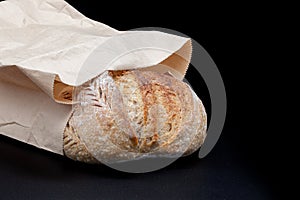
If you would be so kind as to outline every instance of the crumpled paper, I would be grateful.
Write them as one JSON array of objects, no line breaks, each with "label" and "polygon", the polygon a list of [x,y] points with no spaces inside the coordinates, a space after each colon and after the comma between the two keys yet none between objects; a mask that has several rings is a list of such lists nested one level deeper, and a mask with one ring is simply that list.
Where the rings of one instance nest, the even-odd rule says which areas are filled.
[{"label": "crumpled paper", "polygon": [[87,18],[63,0],[8,0],[0,3],[0,134],[8,136],[46,150],[63,155],[63,133],[68,120],[72,112],[72,102],[62,98],[60,94],[82,84],[107,70],[112,70],[146,68],[163,72],[171,70],[177,78],[182,79],[187,69],[191,54],[191,43],[190,39],[155,31],[118,31],[106,25]]}]

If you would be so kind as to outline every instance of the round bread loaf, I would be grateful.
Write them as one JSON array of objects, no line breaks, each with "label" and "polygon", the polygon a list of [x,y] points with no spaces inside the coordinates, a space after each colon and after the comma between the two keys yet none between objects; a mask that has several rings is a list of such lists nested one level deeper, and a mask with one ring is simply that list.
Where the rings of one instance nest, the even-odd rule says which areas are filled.
[{"label": "round bread loaf", "polygon": [[64,133],[64,152],[66,156],[72,159],[89,163],[110,163],[154,156],[171,157],[175,156],[188,155],[197,150],[203,143],[206,136],[207,119],[204,107],[201,101],[188,85],[169,74],[161,74],[157,72],[142,70],[124,70],[120,71],[107,71],[96,78],[82,85],[74,91],[73,97],[73,101],[77,102],[74,107],[74,111],[68,123]]}]

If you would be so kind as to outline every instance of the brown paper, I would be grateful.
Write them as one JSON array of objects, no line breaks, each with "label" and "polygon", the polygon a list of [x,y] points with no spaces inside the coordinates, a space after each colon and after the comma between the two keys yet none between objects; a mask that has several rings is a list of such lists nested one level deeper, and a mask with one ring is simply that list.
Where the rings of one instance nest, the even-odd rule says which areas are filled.
[{"label": "brown paper", "polygon": [[0,134],[8,136],[33,145],[63,155],[63,132],[72,110],[71,102],[59,97],[64,90],[69,90],[97,76],[107,70],[112,70],[146,68],[161,71],[171,71],[179,80],[183,78],[187,69],[191,53],[191,43],[190,39],[155,31],[133,31],[121,32],[86,17],[62,0],[8,0],[0,3]]}]

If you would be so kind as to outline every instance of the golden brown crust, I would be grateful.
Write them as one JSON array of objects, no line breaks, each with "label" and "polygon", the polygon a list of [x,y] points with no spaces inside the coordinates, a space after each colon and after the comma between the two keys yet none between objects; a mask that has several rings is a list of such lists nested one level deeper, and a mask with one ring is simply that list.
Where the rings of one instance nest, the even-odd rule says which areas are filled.
[{"label": "golden brown crust", "polygon": [[[165,75],[160,75],[157,73],[149,71],[142,71],[137,70],[133,71],[122,72],[121,77],[119,72],[110,72],[118,89],[120,90],[123,96],[123,102],[128,112],[133,114],[134,117],[129,120],[134,123],[136,121],[138,124],[134,127],[138,127],[137,136],[138,134],[138,143],[133,150],[137,153],[144,153],[157,150],[159,146],[163,147],[172,142],[175,138],[181,123],[180,114],[182,105],[180,100],[175,91],[167,85],[173,84],[170,80],[175,78]],[[181,84],[176,86],[182,89],[186,89],[184,84],[177,80],[175,80]],[[135,101],[135,106],[131,103],[133,95],[139,99]],[[131,89],[135,88],[133,92]]]},{"label": "golden brown crust", "polygon": [[[65,132],[65,154],[72,159],[87,162],[98,162],[97,160],[105,162],[135,159],[145,155],[163,155],[163,156],[183,154],[187,155],[197,150],[202,144],[206,135],[206,114],[203,106],[200,100],[188,85],[167,74],[160,74],[156,72],[140,70],[110,71],[91,81],[83,86],[78,94],[78,98],[82,101],[88,102],[86,106],[77,106],[74,111],[75,114],[71,118]],[[92,100],[87,99],[87,95],[90,95]],[[89,88],[92,84],[93,89]]]}]

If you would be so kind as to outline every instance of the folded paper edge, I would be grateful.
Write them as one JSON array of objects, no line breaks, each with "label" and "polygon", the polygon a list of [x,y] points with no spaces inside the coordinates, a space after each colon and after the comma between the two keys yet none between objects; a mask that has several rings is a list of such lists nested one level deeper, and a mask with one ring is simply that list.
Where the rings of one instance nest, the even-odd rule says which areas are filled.
[{"label": "folded paper edge", "polygon": [[[66,87],[70,87],[72,88],[80,85],[98,76],[106,70],[99,73],[95,72],[88,78],[78,84],[73,84],[76,82],[70,83],[66,82],[63,77],[56,73],[52,73],[46,72],[39,70],[33,70],[26,67],[12,64],[13,65],[0,66],[0,67],[9,67],[16,66],[21,71],[34,83],[46,93],[50,97],[58,103],[65,104],[72,104],[72,102],[67,100],[60,99],[59,100],[55,94],[56,88],[56,84],[54,84],[58,82],[61,84],[60,87]],[[143,66],[140,68],[149,68],[149,70],[156,70],[152,67],[159,64],[168,66],[178,72],[177,78],[182,80],[184,78],[187,71],[192,54],[192,44],[190,39],[186,38],[184,41],[183,45],[178,46],[175,52],[171,53],[164,57],[160,59],[155,61],[155,63],[150,63],[149,65]],[[106,66],[107,70],[114,70]],[[125,68],[120,68],[116,70],[121,70],[125,69]],[[135,68],[126,68],[129,70]]]}]

